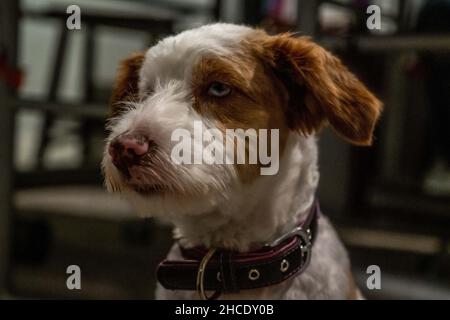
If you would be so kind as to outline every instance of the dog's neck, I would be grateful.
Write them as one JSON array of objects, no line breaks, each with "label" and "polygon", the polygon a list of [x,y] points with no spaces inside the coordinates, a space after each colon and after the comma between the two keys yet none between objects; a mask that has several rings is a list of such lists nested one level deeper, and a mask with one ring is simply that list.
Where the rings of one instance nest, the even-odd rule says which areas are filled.
[{"label": "dog's neck", "polygon": [[280,160],[280,167],[277,175],[269,176],[261,176],[250,185],[245,186],[230,199],[215,210],[211,212],[193,217],[180,218],[175,221],[175,236],[180,236],[183,246],[192,246],[201,245],[207,247],[216,247],[244,251],[259,247],[263,244],[272,241],[293,228],[308,211],[313,202],[319,176],[317,166],[317,149],[315,137],[304,138],[296,134],[291,134]]}]

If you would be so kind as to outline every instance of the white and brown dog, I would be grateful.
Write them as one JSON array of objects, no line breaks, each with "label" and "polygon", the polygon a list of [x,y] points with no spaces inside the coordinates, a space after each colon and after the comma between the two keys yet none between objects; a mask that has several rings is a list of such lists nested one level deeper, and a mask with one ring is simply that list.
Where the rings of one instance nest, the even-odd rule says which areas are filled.
[{"label": "white and brown dog", "polygon": [[[227,252],[243,257],[261,254],[263,245],[291,232],[311,212],[319,179],[315,132],[328,123],[340,137],[355,145],[371,145],[374,126],[381,111],[381,104],[368,89],[331,54],[306,38],[286,34],[271,36],[262,31],[243,26],[219,23],[205,26],[163,39],[145,53],[133,55],[121,64],[113,95],[109,134],[102,163],[108,190],[124,194],[142,216],[153,216],[173,224],[178,242],[168,254],[168,260],[190,262],[182,253],[182,249],[200,247]],[[356,298],[358,290],[353,283],[347,254],[328,220],[323,215],[319,218],[309,266],[300,273],[292,272],[287,278],[277,274],[290,269],[285,247],[278,247],[272,257],[282,254],[281,265],[262,286],[252,286],[245,283],[264,278],[265,274],[250,264],[248,275],[230,255],[226,261],[231,267],[220,266],[218,254],[207,250],[216,261],[210,265],[217,268],[217,277],[202,273],[200,281],[228,282],[229,290],[223,290],[221,298],[282,299],[339,299]],[[193,133],[195,121],[201,121],[208,127],[225,133],[226,129],[279,129],[278,143],[280,156],[277,173],[272,175],[260,175],[262,163],[216,164],[197,162],[193,164],[176,164],[171,157],[175,144],[171,133],[179,127]],[[198,298],[196,290],[168,290],[159,285],[156,298]],[[195,268],[193,278],[185,281],[198,286],[199,272]],[[301,258],[290,257],[291,265],[304,263]],[[201,257],[195,262],[206,267],[209,261]]]}]

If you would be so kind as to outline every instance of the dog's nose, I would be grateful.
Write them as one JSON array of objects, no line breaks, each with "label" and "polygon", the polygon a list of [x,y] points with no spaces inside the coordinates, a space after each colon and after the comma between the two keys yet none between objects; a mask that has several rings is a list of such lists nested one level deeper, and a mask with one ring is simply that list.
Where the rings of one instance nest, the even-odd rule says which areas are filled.
[{"label": "dog's nose", "polygon": [[129,167],[138,164],[143,156],[148,153],[149,149],[149,139],[143,135],[139,134],[122,134],[113,139],[110,143],[108,152],[111,156],[113,162],[116,167],[121,170],[127,172]]}]

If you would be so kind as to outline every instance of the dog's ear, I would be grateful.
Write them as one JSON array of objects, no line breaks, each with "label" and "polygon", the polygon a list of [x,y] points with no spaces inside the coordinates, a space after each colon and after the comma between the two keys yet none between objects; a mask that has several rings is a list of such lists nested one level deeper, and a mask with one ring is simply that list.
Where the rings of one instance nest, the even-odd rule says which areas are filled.
[{"label": "dog's ear", "polygon": [[289,93],[288,119],[291,127],[305,134],[309,134],[320,129],[323,124],[328,122],[341,137],[355,145],[370,145],[375,124],[381,112],[382,104],[335,56],[305,37],[294,37],[288,34],[273,36],[267,36],[263,42],[263,48],[265,56],[270,62],[276,73],[284,83]]},{"label": "dog's ear", "polygon": [[119,115],[124,106],[123,102],[129,101],[134,99],[138,93],[138,89],[139,73],[144,60],[145,54],[141,52],[132,55],[121,62],[118,69],[110,101],[110,114],[114,117]]}]

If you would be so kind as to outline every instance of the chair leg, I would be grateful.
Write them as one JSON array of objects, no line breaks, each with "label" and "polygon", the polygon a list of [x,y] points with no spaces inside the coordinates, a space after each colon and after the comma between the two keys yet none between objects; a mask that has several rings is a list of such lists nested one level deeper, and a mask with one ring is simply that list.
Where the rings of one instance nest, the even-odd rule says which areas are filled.
[{"label": "chair leg", "polygon": [[[67,48],[67,40],[68,30],[66,27],[64,20],[61,25],[61,32],[58,41],[51,78],[51,80],[47,99],[49,102],[53,102],[57,100],[58,91],[60,86],[61,79],[66,48]],[[54,123],[55,119],[54,115],[47,111],[48,112],[44,112],[44,118],[42,130],[42,134],[40,143],[37,154],[37,167],[42,169],[43,165],[43,160],[45,152],[50,140],[50,130]]]},{"label": "chair leg", "polygon": [[[95,55],[95,26],[91,24],[85,27],[86,37],[84,60],[84,102],[88,103],[94,101],[94,77]],[[82,146],[82,160],[84,166],[88,165],[89,159],[90,154],[91,156],[91,142],[90,140],[92,136],[94,123],[88,119],[82,121],[80,130],[81,130],[80,134]]]}]

